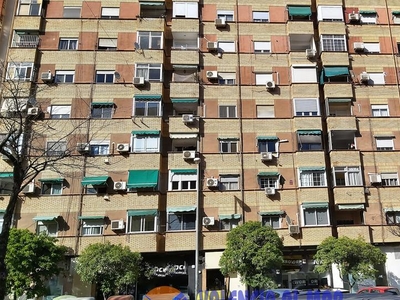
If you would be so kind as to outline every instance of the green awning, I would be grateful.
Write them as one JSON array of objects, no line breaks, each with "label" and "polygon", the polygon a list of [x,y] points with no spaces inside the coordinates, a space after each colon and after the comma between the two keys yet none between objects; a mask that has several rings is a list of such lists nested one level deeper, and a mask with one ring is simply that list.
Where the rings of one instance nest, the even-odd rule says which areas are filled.
[{"label": "green awning", "polygon": [[305,208],[328,208],[328,203],[326,202],[304,202],[303,204],[302,202],[302,207]]},{"label": "green awning", "polygon": [[278,176],[280,175],[279,172],[259,172],[257,176],[266,176],[264,177],[273,176]]},{"label": "green awning", "polygon": [[105,218],[105,216],[79,216],[78,219],[81,220],[100,220]]},{"label": "green awning", "polygon": [[12,178],[13,176],[13,172],[0,172],[0,178]]},{"label": "green awning", "polygon": [[361,10],[360,9],[359,14],[377,14],[377,12],[373,10]]},{"label": "green awning", "polygon": [[328,101],[330,103],[347,103],[352,102],[352,99],[350,98],[329,98]]},{"label": "green awning", "polygon": [[57,183],[62,183],[64,180],[64,178],[43,178],[38,180],[41,182]]},{"label": "green awning", "polygon": [[196,206],[181,206],[179,207],[173,207],[167,208],[167,212],[169,213],[180,212],[191,212],[196,210]]},{"label": "green awning", "polygon": [[239,138],[235,137],[219,137],[216,139],[221,140],[239,140]]},{"label": "green awning", "polygon": [[112,102],[94,102],[90,104],[93,106],[114,106],[114,103]]},{"label": "green awning", "polygon": [[160,133],[160,131],[156,130],[147,130],[149,131],[143,130],[135,130],[131,132],[134,135],[159,135]]},{"label": "green awning", "polygon": [[221,214],[223,215],[219,215],[219,220],[228,220],[237,219],[241,219],[241,214]]},{"label": "green awning", "polygon": [[299,167],[299,170],[302,171],[325,171],[325,167]]},{"label": "green awning", "polygon": [[365,208],[364,205],[365,204],[350,205],[350,204],[348,205],[338,205],[338,209],[341,210],[363,210]]},{"label": "green awning", "polygon": [[385,208],[384,210],[385,214],[387,212],[398,212],[400,211],[400,207],[393,207],[389,208]]},{"label": "green awning", "polygon": [[138,101],[147,101],[154,100],[161,101],[162,97],[161,95],[134,95],[135,100]]},{"label": "green awning", "polygon": [[158,183],[159,174],[159,170],[129,170],[127,185],[128,188],[153,188],[157,187]]},{"label": "green awning", "polygon": [[263,212],[259,212],[259,215],[264,216],[269,216],[269,215],[273,216],[284,215],[285,213],[285,211],[281,211],[283,210],[279,211],[275,211]]},{"label": "green awning", "polygon": [[174,103],[198,103],[198,99],[196,98],[171,98],[171,102]]},{"label": "green awning", "polygon": [[0,213],[5,213],[7,211],[4,209],[0,209]]},{"label": "green awning", "polygon": [[175,174],[193,174],[191,175],[197,174],[197,169],[171,169],[171,173],[172,172]]},{"label": "green awning", "polygon": [[345,75],[349,75],[349,71],[348,67],[324,67],[324,76],[327,77],[332,77]]},{"label": "green awning", "polygon": [[58,216],[36,216],[38,217],[34,217],[33,220],[36,221],[52,221],[58,218]]},{"label": "green awning", "polygon": [[400,11],[392,11],[392,14],[395,15],[400,15]]},{"label": "green awning", "polygon": [[289,6],[288,9],[289,16],[311,16],[312,12],[311,13],[311,8],[309,7],[293,6]]},{"label": "green awning", "polygon": [[298,130],[297,133],[299,135],[321,135],[321,130]]},{"label": "green awning", "polygon": [[98,186],[105,185],[109,177],[110,176],[95,176],[93,177],[84,177],[81,182],[82,186],[94,185]]},{"label": "green awning", "polygon": [[278,137],[276,136],[259,136],[258,135],[257,140],[278,140]]},{"label": "green awning", "polygon": [[198,69],[198,65],[186,65],[174,64],[172,67],[175,69]]},{"label": "green awning", "polygon": [[139,2],[140,5],[156,6],[164,6],[165,3],[163,2]]},{"label": "green awning", "polygon": [[155,209],[148,209],[146,210],[128,210],[128,216],[156,216],[157,214],[157,210]]}]

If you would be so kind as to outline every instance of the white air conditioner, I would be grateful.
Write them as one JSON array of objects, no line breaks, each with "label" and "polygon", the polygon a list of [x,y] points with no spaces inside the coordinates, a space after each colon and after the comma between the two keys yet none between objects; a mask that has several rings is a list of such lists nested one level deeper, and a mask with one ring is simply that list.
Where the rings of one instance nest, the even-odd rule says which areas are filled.
[{"label": "white air conditioner", "polygon": [[194,121],[194,116],[191,114],[183,114],[182,117],[182,121],[185,123],[193,123]]},{"label": "white air conditioner", "polygon": [[122,220],[112,220],[111,223],[111,229],[114,230],[123,230],[125,227],[124,221]]},{"label": "white air conditioner", "polygon": [[31,194],[35,192],[35,185],[33,180],[32,182],[31,182],[23,188],[22,193],[27,194]]},{"label": "white air conditioner", "polygon": [[362,72],[360,75],[360,81],[363,82],[368,82],[370,79],[370,77],[368,73],[366,72]]},{"label": "white air conditioner", "polygon": [[268,195],[275,195],[276,191],[275,188],[270,187],[266,187],[265,190],[265,194]]},{"label": "white air conditioner", "polygon": [[209,187],[218,187],[218,179],[216,178],[207,178],[206,183],[208,188]]},{"label": "white air conditioner", "polygon": [[30,107],[32,108],[28,108],[27,113],[27,115],[31,116],[35,116],[39,114],[39,108],[37,107]]},{"label": "white air conditioner", "polygon": [[126,182],[122,181],[116,181],[118,182],[114,182],[114,190],[126,190]]},{"label": "white air conditioner", "polygon": [[306,57],[309,58],[315,57],[316,53],[316,50],[314,49],[306,49]]},{"label": "white air conditioner", "polygon": [[289,233],[290,235],[299,234],[300,232],[300,227],[297,225],[289,225],[288,230],[289,228]]},{"label": "white air conditioner", "polygon": [[264,161],[271,161],[273,158],[272,152],[261,152],[261,160]]},{"label": "white air conditioner", "polygon": [[196,155],[196,151],[183,151],[183,158],[186,159],[194,159]]},{"label": "white air conditioner", "polygon": [[145,83],[145,78],[143,77],[134,77],[133,80],[133,84],[136,86],[143,86]]},{"label": "white air conditioner", "polygon": [[216,71],[207,71],[206,74],[207,78],[212,79],[217,79],[218,77],[218,72]]},{"label": "white air conditioner", "polygon": [[210,51],[214,51],[218,49],[218,42],[207,42],[207,49]]},{"label": "white air conditioner", "polygon": [[360,19],[359,14],[355,13],[349,13],[349,14],[348,16],[350,21],[358,21]]},{"label": "white air conditioner", "polygon": [[354,42],[353,46],[355,51],[364,51],[365,47],[364,48],[364,43],[362,42]]},{"label": "white air conditioner", "polygon": [[370,183],[372,184],[375,183],[380,183],[382,182],[381,175],[379,174],[373,173],[375,174],[369,174]]},{"label": "white air conditioner", "polygon": [[90,145],[86,143],[77,143],[77,146],[76,147],[77,151],[82,153],[89,152],[90,150]]},{"label": "white air conditioner", "polygon": [[215,26],[218,27],[225,27],[226,25],[226,19],[224,18],[219,18],[215,19]]},{"label": "white air conditioner", "polygon": [[205,226],[211,226],[215,224],[215,218],[213,217],[203,217],[202,221],[202,225]]},{"label": "white air conditioner", "polygon": [[130,145],[129,144],[125,144],[124,142],[124,144],[120,143],[121,144],[117,144],[117,151],[122,152],[129,152],[130,148]]},{"label": "white air conditioner", "polygon": [[52,71],[47,71],[49,72],[43,72],[41,73],[41,77],[40,77],[43,82],[51,82],[53,80],[53,76],[51,72]]},{"label": "white air conditioner", "polygon": [[271,81],[267,81],[266,86],[267,89],[274,89],[276,86],[275,82],[272,80]]}]

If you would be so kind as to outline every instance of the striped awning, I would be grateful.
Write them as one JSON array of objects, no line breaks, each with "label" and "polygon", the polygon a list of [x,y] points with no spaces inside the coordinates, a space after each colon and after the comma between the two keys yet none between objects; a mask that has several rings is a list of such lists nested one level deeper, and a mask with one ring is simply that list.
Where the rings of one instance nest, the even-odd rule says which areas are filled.
[{"label": "striped awning", "polygon": [[285,211],[281,210],[279,211],[273,211],[259,212],[259,215],[264,216],[271,216],[269,215],[273,216],[284,215],[285,213]]},{"label": "striped awning", "polygon": [[303,202],[302,205],[303,208],[328,208],[328,203],[326,202]]}]

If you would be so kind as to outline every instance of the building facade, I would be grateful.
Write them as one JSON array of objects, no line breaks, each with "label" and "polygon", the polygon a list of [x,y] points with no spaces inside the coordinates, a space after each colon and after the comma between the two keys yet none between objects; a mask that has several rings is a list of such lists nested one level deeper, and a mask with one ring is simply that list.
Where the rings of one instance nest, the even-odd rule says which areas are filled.
[{"label": "building facade", "polygon": [[[377,282],[398,286],[399,235],[395,232],[400,221],[400,207],[398,203],[400,146],[400,92],[399,88],[400,2],[393,0],[296,0],[288,1],[195,0],[57,1],[18,0],[15,4],[15,12],[4,73],[7,79],[18,80],[35,89],[35,104],[26,111],[40,121],[50,122],[58,134],[47,133],[39,142],[50,154],[72,148],[70,165],[65,164],[60,172],[46,170],[25,190],[23,203],[15,211],[15,226],[56,236],[60,243],[70,248],[70,277],[53,280],[54,293],[94,294],[93,289],[82,284],[73,269],[75,258],[91,243],[108,241],[125,245],[141,253],[157,275],[157,280],[136,284],[139,296],[159,285],[171,285],[193,296],[196,282],[199,290],[224,289],[224,279],[219,271],[218,260],[225,246],[227,231],[246,221],[259,221],[276,229],[285,244],[285,264],[276,276],[283,287],[330,285],[339,286],[343,284],[335,274],[318,275],[313,272],[316,247],[328,236],[363,236],[367,241],[380,246],[390,257]],[[8,161],[0,161],[2,187],[7,186],[11,167]],[[239,279],[231,278],[231,287],[240,287]],[[3,97],[2,113],[6,111],[7,97]],[[0,209],[4,209],[8,201],[0,201]]]}]

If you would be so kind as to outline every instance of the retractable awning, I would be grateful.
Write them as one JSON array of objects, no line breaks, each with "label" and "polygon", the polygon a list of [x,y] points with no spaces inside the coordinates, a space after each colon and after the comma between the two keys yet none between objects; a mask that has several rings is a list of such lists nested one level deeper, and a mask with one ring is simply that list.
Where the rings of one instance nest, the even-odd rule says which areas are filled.
[{"label": "retractable awning", "polygon": [[276,136],[259,136],[258,135],[257,140],[278,140],[278,137]]},{"label": "retractable awning", "polygon": [[129,170],[128,173],[129,173],[128,177],[127,186],[129,188],[153,188],[157,187],[158,183],[159,174],[159,170]]},{"label": "retractable awning", "polygon": [[109,177],[110,176],[95,176],[91,177],[84,177],[81,182],[82,186],[86,186],[91,185],[98,186],[105,185]]},{"label": "retractable awning", "polygon": [[12,178],[13,176],[13,172],[0,172],[0,178]]},{"label": "retractable awning", "polygon": [[159,135],[160,133],[160,131],[156,130],[135,130],[131,132],[134,135]]},{"label": "retractable awning", "polygon": [[140,5],[153,6],[164,6],[165,3],[163,2],[139,2]]},{"label": "retractable awning", "polygon": [[269,216],[269,215],[273,216],[284,215],[285,213],[286,212],[281,210],[279,211],[271,211],[263,212],[259,212],[259,215],[264,216]]},{"label": "retractable awning", "polygon": [[196,134],[170,134],[170,138],[173,139],[197,139],[198,135]]},{"label": "retractable awning", "polygon": [[312,14],[311,9],[310,7],[294,6],[289,6],[288,9],[289,16],[311,16]]},{"label": "retractable awning", "polygon": [[58,214],[57,216],[38,216],[33,218],[34,221],[52,221],[57,219],[58,218]]},{"label": "retractable awning", "polygon": [[222,214],[220,215],[219,216],[219,220],[228,220],[237,219],[241,219],[241,214]]},{"label": "retractable awning", "polygon": [[172,172],[175,174],[193,174],[191,175],[197,174],[197,169],[171,169],[171,173]]},{"label": "retractable awning", "polygon": [[196,206],[182,206],[178,207],[173,207],[167,208],[167,212],[169,213],[180,212],[189,212],[194,211],[196,210]]},{"label": "retractable awning", "polygon": [[237,137],[219,137],[216,139],[221,140],[239,140],[239,138]]},{"label": "retractable awning", "polygon": [[299,135],[321,135],[321,130],[298,130],[297,133]]},{"label": "retractable awning", "polygon": [[114,103],[112,102],[94,102],[90,104],[93,106],[114,106]]},{"label": "retractable awning", "polygon": [[64,178],[42,178],[38,180],[41,182],[54,183],[62,183],[64,180]]},{"label": "retractable awning", "polygon": [[171,102],[174,104],[181,103],[198,103],[198,99],[196,98],[171,98]]},{"label": "retractable awning", "polygon": [[363,15],[368,14],[377,14],[377,12],[373,10],[359,10],[359,14],[365,14]]},{"label": "retractable awning", "polygon": [[319,167],[315,166],[317,167],[299,167],[299,170],[302,171],[324,171],[325,169],[325,167]]},{"label": "retractable awning", "polygon": [[353,205],[349,204],[344,204],[342,205],[338,205],[338,209],[341,210],[363,210],[365,208],[364,205],[365,204],[357,204]]},{"label": "retractable awning", "polygon": [[79,216],[78,219],[81,220],[100,220],[105,218],[105,216]]},{"label": "retractable awning", "polygon": [[329,98],[328,101],[330,103],[347,103],[352,102],[352,99],[350,98]]},{"label": "retractable awning", "polygon": [[155,209],[148,209],[146,210],[128,210],[128,216],[156,216],[157,214],[157,210]]},{"label": "retractable awning", "polygon": [[154,100],[161,101],[162,97],[161,95],[134,95],[135,100],[140,101],[147,101]]},{"label": "retractable awning", "polygon": [[278,172],[259,172],[257,176],[263,177],[267,177],[278,176],[281,174]]},{"label": "retractable awning", "polygon": [[389,208],[384,208],[384,212],[386,213],[387,212],[393,212],[391,211],[395,212],[399,212],[400,211],[400,207],[391,207]]},{"label": "retractable awning", "polygon": [[304,202],[303,204],[302,202],[302,207],[305,208],[328,208],[328,203],[326,202]]},{"label": "retractable awning", "polygon": [[327,77],[333,77],[338,76],[349,75],[349,71],[348,67],[325,67],[323,68],[324,72],[324,76]]}]

